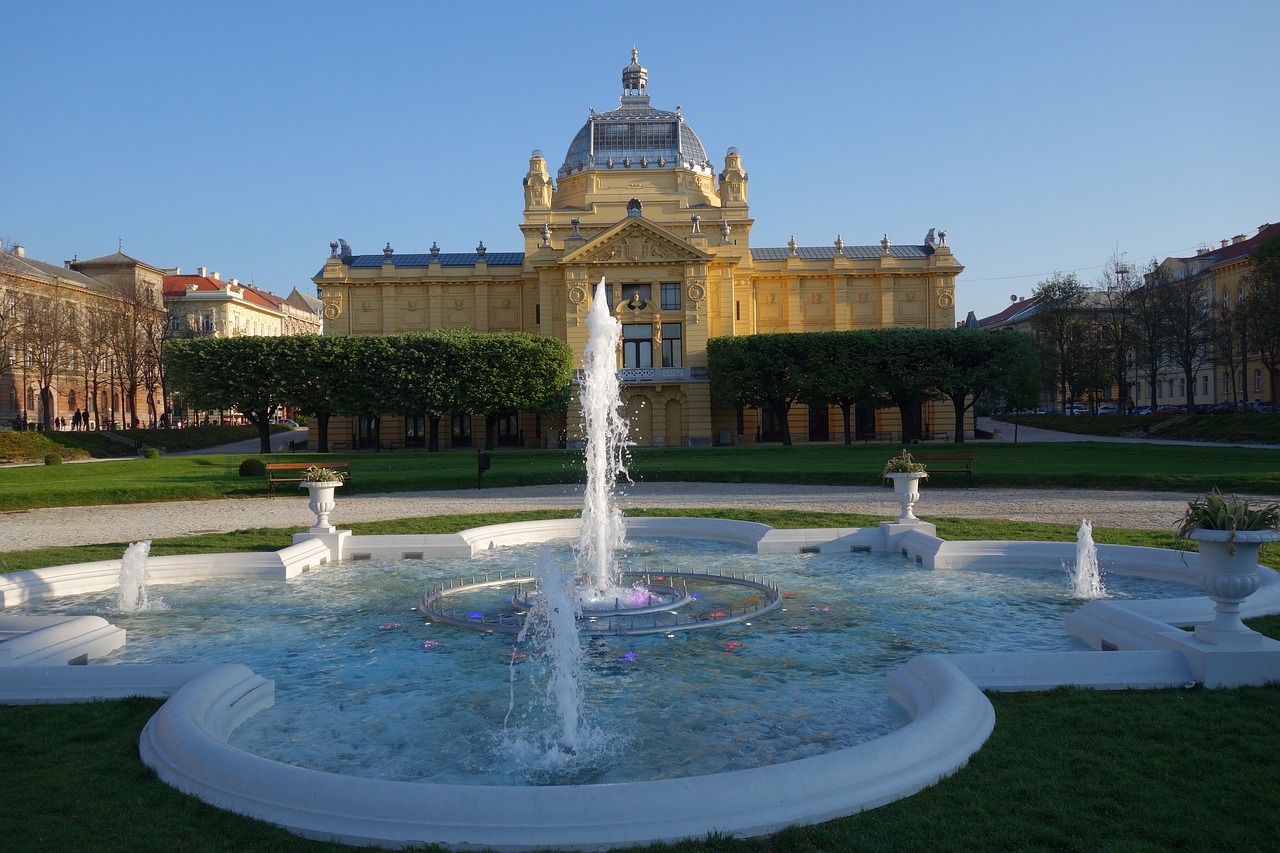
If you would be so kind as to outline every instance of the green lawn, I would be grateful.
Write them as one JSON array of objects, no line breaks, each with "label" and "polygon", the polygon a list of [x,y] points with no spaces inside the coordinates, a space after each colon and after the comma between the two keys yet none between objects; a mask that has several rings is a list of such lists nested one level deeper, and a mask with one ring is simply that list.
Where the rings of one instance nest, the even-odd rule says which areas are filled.
[{"label": "green lawn", "polygon": [[[990,695],[998,716],[995,733],[964,770],[913,797],[869,812],[756,840],[711,839],[673,846],[684,853],[779,853],[786,851],[1062,850],[1066,851],[1269,850],[1280,830],[1280,731],[1275,724],[1280,685],[1232,690],[1098,691],[1075,690]],[[161,783],[137,758],[137,737],[159,701],[136,699],[86,705],[0,707],[0,754],[5,755],[5,795],[0,800],[7,849],[30,851],[97,850],[108,851],[331,851],[345,848],[296,838],[276,828],[212,808]],[[1068,540],[1075,536],[1072,526],[935,518],[940,534],[952,538],[1024,538]],[[263,549],[287,544],[290,530],[257,530],[154,541],[155,553]],[[574,513],[558,512],[423,518],[352,525],[360,533],[445,532],[497,521]],[[714,513],[784,527],[864,524],[877,520],[865,516],[743,510]],[[40,564],[120,555],[122,543],[20,553]],[[1168,533],[1095,528],[1097,541],[1136,544],[1168,543]],[[1280,638],[1280,616],[1253,620],[1255,629]]]},{"label": "green lawn", "polygon": [[[1247,493],[1280,494],[1280,455],[1272,449],[1150,445],[1146,444],[969,442],[963,445],[929,444],[911,448],[919,453],[972,452],[975,486],[1044,488],[1048,487],[1207,491],[1212,488]],[[41,507],[253,496],[267,494],[265,478],[240,478],[237,467],[247,456],[205,455],[100,461],[68,465],[0,468],[0,511]],[[878,484],[885,460],[900,449],[884,445],[766,445],[749,447],[638,449],[632,453],[632,475],[637,481],[754,482],[869,486]],[[259,457],[267,461],[349,460],[353,490],[361,493],[446,490],[476,488],[477,454],[466,450],[435,453],[418,452],[274,455]],[[486,487],[582,482],[582,456],[576,451],[503,450],[491,452],[492,467],[482,478]],[[943,474],[930,479],[930,488],[963,487],[963,477]]]}]

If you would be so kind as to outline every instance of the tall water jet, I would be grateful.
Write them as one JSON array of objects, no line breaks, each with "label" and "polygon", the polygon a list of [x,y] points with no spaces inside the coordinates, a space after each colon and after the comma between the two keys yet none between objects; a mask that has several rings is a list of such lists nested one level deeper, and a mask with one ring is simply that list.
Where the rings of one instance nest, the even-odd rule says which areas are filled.
[{"label": "tall water jet", "polygon": [[1092,537],[1092,529],[1089,520],[1083,520],[1077,535],[1076,561],[1070,571],[1073,595],[1079,599],[1091,600],[1106,597],[1107,593],[1102,583],[1097,555],[1097,549]]},{"label": "tall water jet", "polygon": [[118,598],[118,610],[123,613],[136,613],[149,609],[146,562],[151,544],[149,540],[132,543],[128,546],[122,557],[119,579]]},{"label": "tall water jet", "polygon": [[625,542],[625,525],[613,491],[618,479],[627,473],[625,458],[629,427],[623,415],[617,371],[617,351],[622,331],[621,324],[609,311],[603,276],[595,289],[587,320],[588,334],[579,393],[585,441],[586,484],[580,536],[575,550],[588,575],[591,590],[584,592],[592,598],[607,600],[615,596],[620,577],[616,554]]},{"label": "tall water jet", "polygon": [[572,753],[577,751],[582,734],[581,725],[583,694],[580,678],[583,666],[582,650],[577,629],[581,608],[572,571],[564,570],[545,546],[540,551],[534,574],[540,592],[519,634],[520,641],[530,638],[539,653],[537,657],[546,676],[544,692],[558,722],[557,744],[561,750]]}]

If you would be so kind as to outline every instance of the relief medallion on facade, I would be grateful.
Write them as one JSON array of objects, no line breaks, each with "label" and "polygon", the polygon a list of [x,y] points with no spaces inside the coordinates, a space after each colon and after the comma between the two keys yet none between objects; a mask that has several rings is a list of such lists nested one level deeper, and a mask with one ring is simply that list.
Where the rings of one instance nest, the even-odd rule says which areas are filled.
[{"label": "relief medallion on facade", "polygon": [[342,315],[343,303],[342,297],[339,293],[331,296],[326,296],[323,301],[323,314],[325,319],[332,320],[336,320]]}]

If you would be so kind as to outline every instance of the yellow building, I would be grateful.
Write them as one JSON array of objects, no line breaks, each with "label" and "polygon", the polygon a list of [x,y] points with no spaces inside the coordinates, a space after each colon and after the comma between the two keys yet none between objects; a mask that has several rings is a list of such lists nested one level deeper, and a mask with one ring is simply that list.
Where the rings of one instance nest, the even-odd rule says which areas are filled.
[{"label": "yellow building", "polygon": [[[1245,308],[1250,267],[1249,260],[1253,252],[1270,240],[1280,238],[1280,224],[1264,223],[1251,238],[1241,234],[1200,248],[1193,257],[1167,257],[1159,266],[1167,281],[1180,281],[1187,278],[1200,278],[1214,313],[1220,317]],[[1234,407],[1265,403],[1275,406],[1268,368],[1258,352],[1247,351],[1241,328],[1236,356],[1229,360],[1222,351],[1223,341],[1214,339],[1212,346],[1206,348],[1205,360],[1193,377],[1192,397],[1197,405],[1218,404]],[[1135,397],[1140,405],[1154,398],[1157,405],[1185,406],[1188,402],[1186,379],[1181,370],[1169,363],[1151,386],[1148,377],[1138,374],[1134,375]]]},{"label": "yellow building", "polygon": [[[619,363],[634,438],[640,445],[675,446],[772,439],[773,430],[753,413],[713,411],[707,375],[706,340],[716,336],[908,326],[934,329],[954,327],[955,279],[961,270],[941,234],[931,229],[922,245],[893,245],[887,236],[873,246],[846,245],[838,234],[828,246],[752,247],[747,173],[737,148],[729,148],[718,174],[700,140],[681,113],[651,107],[646,71],[633,49],[617,110],[590,113],[553,175],[542,151],[534,150],[523,179],[523,252],[488,252],[482,243],[469,252],[397,254],[388,243],[380,254],[356,255],[342,239],[331,245],[331,255],[315,278],[324,306],[325,334],[374,334],[464,327],[482,331],[524,331],[562,338],[580,355],[586,346],[586,317],[593,287],[603,277],[609,285],[611,306],[624,327]],[[793,433],[802,440],[827,440],[830,409],[795,407]],[[532,434],[532,418],[513,416],[504,427],[507,443],[544,446],[549,436]],[[898,430],[896,409],[859,413],[860,433]],[[454,446],[469,444],[470,418],[464,412],[454,419]],[[553,430],[574,439],[579,419],[574,408]],[[396,426],[383,419],[383,440],[395,445]],[[403,422],[407,444],[418,426],[412,417]],[[352,423],[353,436],[366,430]]]}]

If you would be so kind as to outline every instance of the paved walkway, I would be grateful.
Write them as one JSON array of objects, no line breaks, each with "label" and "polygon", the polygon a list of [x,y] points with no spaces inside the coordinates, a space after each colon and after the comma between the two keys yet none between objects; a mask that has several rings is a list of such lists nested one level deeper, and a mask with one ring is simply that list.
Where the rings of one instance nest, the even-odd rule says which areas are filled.
[{"label": "paved walkway", "polygon": [[[51,546],[116,542],[263,527],[305,527],[314,522],[304,493],[274,497],[39,509],[0,514],[0,550],[23,550]],[[1170,529],[1196,493],[1153,493],[1058,489],[1050,490],[926,488],[915,511],[922,516],[989,518],[1077,525],[1083,517],[1098,525],[1142,529]],[[823,487],[762,484],[642,483],[624,488],[620,502],[623,508],[718,508],[739,507],[860,513],[892,519],[898,508],[888,487]],[[331,520],[337,527],[355,522],[467,513],[581,508],[583,486],[556,485],[443,492],[340,495]]]},{"label": "paved walkway", "polygon": [[[22,550],[59,545],[81,545],[264,527],[306,527],[314,521],[303,494],[285,493],[278,497],[39,509],[0,514],[0,550]],[[922,516],[1000,519],[1077,525],[1085,517],[1096,526],[1170,530],[1185,508],[1200,493],[1152,493],[1094,490],[968,489],[952,488],[926,489],[916,510]],[[889,489],[876,487],[820,487],[760,484],[638,483],[622,490],[622,508],[720,508],[737,507],[859,513],[892,518],[898,511]],[[579,484],[460,491],[341,495],[331,521],[339,526],[356,522],[466,513],[581,508],[583,487]],[[1180,444],[1200,443],[1082,436],[1020,426],[1018,441],[1089,441]],[[194,453],[255,453],[258,447],[257,439]],[[1000,441],[1012,441],[1012,425],[979,418],[979,428],[1000,430]]]}]

